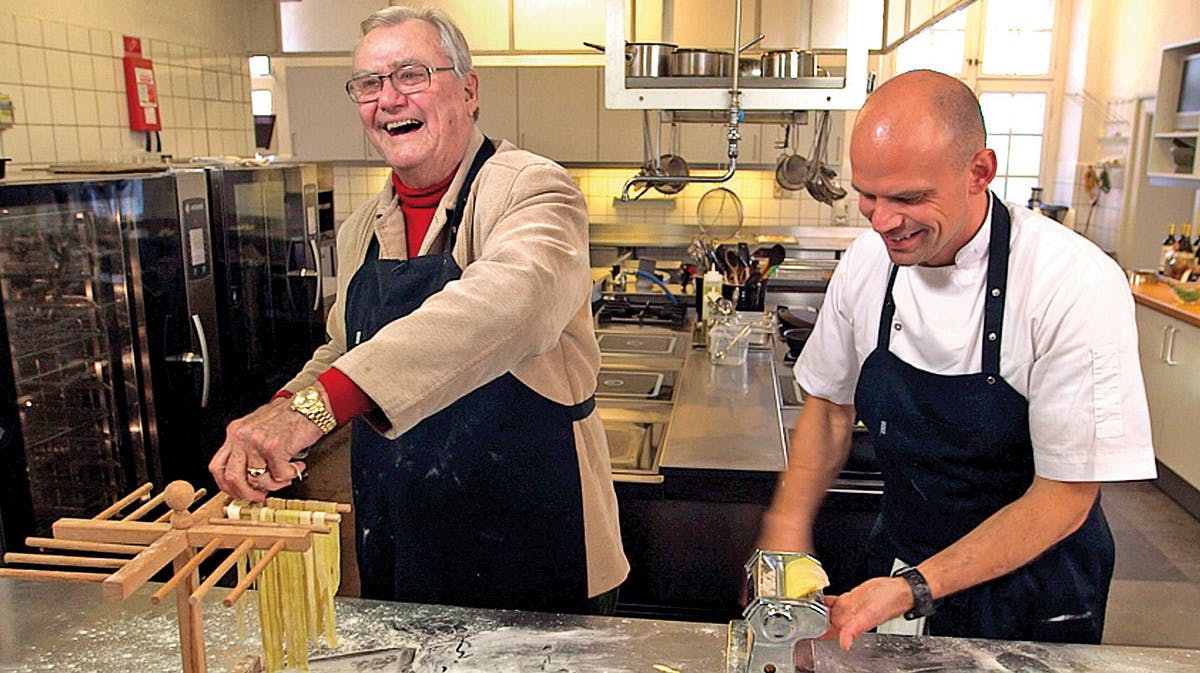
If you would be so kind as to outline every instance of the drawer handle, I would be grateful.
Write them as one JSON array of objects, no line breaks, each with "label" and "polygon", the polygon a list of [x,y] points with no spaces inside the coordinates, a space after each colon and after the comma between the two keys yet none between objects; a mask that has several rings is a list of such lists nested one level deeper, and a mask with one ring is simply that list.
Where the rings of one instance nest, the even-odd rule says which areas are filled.
[{"label": "drawer handle", "polygon": [[1174,325],[1169,326],[1170,332],[1170,336],[1165,361],[1168,366],[1175,366],[1179,363],[1173,359],[1173,354],[1175,342],[1175,337],[1179,331]]}]

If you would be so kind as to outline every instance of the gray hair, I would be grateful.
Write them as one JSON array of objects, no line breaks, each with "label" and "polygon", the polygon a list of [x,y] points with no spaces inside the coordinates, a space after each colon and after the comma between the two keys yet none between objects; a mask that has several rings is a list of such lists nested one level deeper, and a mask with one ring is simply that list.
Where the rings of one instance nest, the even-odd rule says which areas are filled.
[{"label": "gray hair", "polygon": [[363,36],[377,28],[402,24],[410,20],[422,20],[434,25],[440,34],[442,49],[451,62],[455,76],[461,78],[472,69],[470,50],[463,34],[450,17],[443,11],[434,7],[391,6],[374,12],[361,22],[360,27]]}]

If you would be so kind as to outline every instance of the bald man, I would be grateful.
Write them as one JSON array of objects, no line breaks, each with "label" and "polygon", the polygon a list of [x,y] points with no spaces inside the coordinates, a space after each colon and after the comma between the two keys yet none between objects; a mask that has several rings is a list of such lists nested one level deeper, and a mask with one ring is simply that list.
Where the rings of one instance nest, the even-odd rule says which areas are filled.
[{"label": "bald man", "polygon": [[830,282],[817,325],[794,369],[797,380],[809,395],[790,440],[789,464],[762,525],[760,549],[813,552],[812,524],[827,490],[846,460],[856,419],[870,430],[886,481],[882,509],[869,540],[864,583],[839,596],[830,596],[831,631],[845,649],[866,630],[1053,642],[1099,643],[1115,552],[1100,504],[1099,483],[1155,477],[1148,413],[1140,370],[1132,299],[1121,269],[1092,243],[1044,216],[999,200],[987,187],[997,172],[997,156],[988,148],[981,110],[971,90],[954,78],[923,70],[895,76],[872,94],[858,116],[851,139],[852,182],[871,229],[849,246]]}]

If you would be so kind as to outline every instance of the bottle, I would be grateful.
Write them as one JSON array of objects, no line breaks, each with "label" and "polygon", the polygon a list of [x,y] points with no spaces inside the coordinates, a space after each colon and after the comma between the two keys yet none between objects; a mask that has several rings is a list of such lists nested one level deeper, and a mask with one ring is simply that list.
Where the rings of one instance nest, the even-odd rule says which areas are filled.
[{"label": "bottle", "polygon": [[1191,240],[1191,223],[1184,223],[1182,230],[1182,234],[1178,239],[1174,262],[1168,274],[1182,281],[1186,282],[1191,272],[1196,256]]},{"label": "bottle", "polygon": [[706,324],[713,316],[713,306],[716,300],[722,297],[722,287],[723,279],[721,273],[715,269],[710,269],[703,275],[702,286],[701,313],[699,317],[702,324]]},{"label": "bottle", "polygon": [[1176,229],[1176,224],[1171,222],[1167,236],[1163,239],[1159,265],[1159,271],[1167,275],[1170,270],[1169,268],[1168,259],[1176,249],[1178,241],[1175,235]]}]

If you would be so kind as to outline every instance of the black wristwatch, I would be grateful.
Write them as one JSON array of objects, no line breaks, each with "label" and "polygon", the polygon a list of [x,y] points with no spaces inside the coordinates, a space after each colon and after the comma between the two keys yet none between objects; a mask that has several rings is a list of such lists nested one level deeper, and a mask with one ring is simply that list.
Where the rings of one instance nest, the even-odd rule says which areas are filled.
[{"label": "black wristwatch", "polygon": [[904,614],[906,620],[913,620],[934,614],[936,609],[928,583],[922,574],[914,567],[905,567],[893,572],[892,576],[902,578],[908,583],[913,595],[914,603],[912,608]]}]

